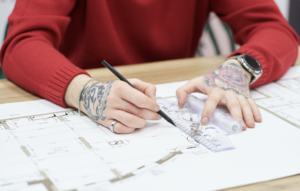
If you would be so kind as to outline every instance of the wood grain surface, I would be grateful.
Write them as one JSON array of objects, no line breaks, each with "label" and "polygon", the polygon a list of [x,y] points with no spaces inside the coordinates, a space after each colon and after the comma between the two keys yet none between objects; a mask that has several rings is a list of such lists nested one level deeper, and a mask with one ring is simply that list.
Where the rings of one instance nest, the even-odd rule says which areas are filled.
[{"label": "wood grain surface", "polygon": [[[141,64],[135,65],[114,67],[126,78],[137,78],[149,83],[156,84],[187,80],[210,72],[217,68],[225,59],[225,56],[216,56],[214,57],[205,57],[175,60]],[[226,189],[226,191],[248,191],[252,190],[259,191],[265,190],[270,191],[280,191],[278,190],[296,191],[300,191],[300,175],[294,175],[296,176],[287,177],[275,180],[243,186],[234,188]],[[0,80],[0,104],[7,103],[37,100],[41,98],[26,91],[8,80]],[[107,68],[100,68],[96,69],[87,70],[91,75],[92,77],[97,78],[101,81],[113,80],[117,79]],[[295,65],[300,65],[300,58],[299,56]]]},{"label": "wood grain surface", "polygon": [[[178,60],[149,63],[126,66],[121,66],[115,67],[124,77],[128,79],[133,78],[137,78],[144,81],[149,83],[156,84],[172,82],[179,81],[188,80],[201,75],[208,73],[212,71],[216,68],[225,60],[226,56],[221,56],[217,57],[212,57],[194,58]],[[30,93],[19,87],[8,80],[0,80],[0,104],[7,103],[26,101],[41,99],[41,98]],[[104,68],[95,69],[87,70],[92,77],[97,78],[101,81],[115,80],[117,79],[108,69]]]}]

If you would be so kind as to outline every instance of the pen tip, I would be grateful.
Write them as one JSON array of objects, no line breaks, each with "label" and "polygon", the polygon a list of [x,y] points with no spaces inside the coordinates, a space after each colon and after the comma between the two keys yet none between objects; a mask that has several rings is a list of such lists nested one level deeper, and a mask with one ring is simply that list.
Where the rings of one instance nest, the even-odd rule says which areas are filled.
[{"label": "pen tip", "polygon": [[170,123],[174,126],[176,127],[176,126],[172,120],[170,120],[169,123]]}]

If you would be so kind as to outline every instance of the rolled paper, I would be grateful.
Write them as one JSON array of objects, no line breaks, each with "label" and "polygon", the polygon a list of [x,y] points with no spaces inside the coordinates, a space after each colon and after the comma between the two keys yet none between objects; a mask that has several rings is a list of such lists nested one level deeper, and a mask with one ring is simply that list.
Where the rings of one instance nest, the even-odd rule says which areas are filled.
[{"label": "rolled paper", "polygon": [[[201,144],[213,152],[219,152],[227,150],[236,149],[232,143],[225,133],[220,131],[214,127],[209,126],[204,128],[199,129],[200,121],[199,114],[193,111],[188,108],[179,108],[177,103],[171,102],[163,98],[156,98],[157,102],[160,106],[163,111],[167,113],[174,122],[177,128],[179,129],[195,141]],[[195,108],[198,110],[200,108]]]},{"label": "rolled paper", "polygon": [[[238,121],[232,118],[230,114],[229,113],[225,113],[219,109],[217,108],[216,108],[211,117],[210,122],[214,124],[226,132],[226,133],[231,134],[241,133],[242,131],[242,124]],[[200,116],[202,115],[202,112],[204,108],[205,102],[205,101],[200,99],[193,95],[188,95],[187,101],[185,105],[185,107],[196,113]]]}]

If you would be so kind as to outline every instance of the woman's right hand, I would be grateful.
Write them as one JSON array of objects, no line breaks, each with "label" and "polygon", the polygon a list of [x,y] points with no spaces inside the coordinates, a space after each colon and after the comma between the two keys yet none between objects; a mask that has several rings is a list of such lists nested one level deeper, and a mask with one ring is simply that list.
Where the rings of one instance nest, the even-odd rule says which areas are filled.
[{"label": "woman's right hand", "polygon": [[[131,79],[130,81],[138,90],[133,88],[125,82],[119,80],[102,82],[96,81],[90,81],[84,88],[80,100],[80,110],[88,115],[94,121],[108,128],[114,119],[118,122],[114,125],[114,131],[117,133],[132,133],[137,128],[143,128],[146,124],[145,120],[157,120],[162,118],[157,112],[160,108],[155,99],[156,90],[155,86],[137,79]],[[90,78],[86,75],[77,75],[72,81],[68,87],[65,97],[66,105],[77,108],[79,93],[82,87]]]}]

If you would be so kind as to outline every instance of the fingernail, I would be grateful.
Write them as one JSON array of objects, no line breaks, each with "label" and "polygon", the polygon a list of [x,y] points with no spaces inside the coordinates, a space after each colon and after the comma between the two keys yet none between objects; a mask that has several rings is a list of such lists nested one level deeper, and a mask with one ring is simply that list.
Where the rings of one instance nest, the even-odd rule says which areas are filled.
[{"label": "fingernail", "polygon": [[205,125],[208,123],[208,118],[206,117],[204,117],[201,122],[204,126]]},{"label": "fingernail", "polygon": [[255,117],[257,120],[261,120],[262,119],[261,115],[255,115]]},{"label": "fingernail", "polygon": [[181,100],[182,99],[178,98],[178,104],[180,104]]},{"label": "fingernail", "polygon": [[247,118],[246,123],[250,124],[254,123],[254,120],[252,119],[248,119]]},{"label": "fingernail", "polygon": [[160,115],[158,115],[158,120],[162,119],[162,116]]},{"label": "fingernail", "polygon": [[152,99],[156,100],[156,96],[154,95],[152,95]]},{"label": "fingernail", "polygon": [[154,111],[159,111],[159,106],[157,105],[154,109]]},{"label": "fingernail", "polygon": [[247,127],[243,121],[241,122],[242,126],[242,129],[245,130],[247,129]]}]

